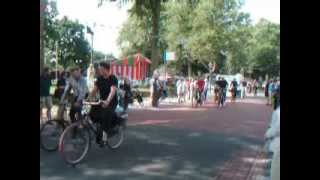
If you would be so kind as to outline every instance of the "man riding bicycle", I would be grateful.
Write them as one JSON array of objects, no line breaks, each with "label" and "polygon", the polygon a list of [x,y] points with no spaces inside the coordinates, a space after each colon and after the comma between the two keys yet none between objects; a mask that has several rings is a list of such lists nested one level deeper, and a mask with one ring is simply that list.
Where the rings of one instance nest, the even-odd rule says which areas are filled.
[{"label": "man riding bicycle", "polygon": [[75,116],[76,114],[79,116],[81,115],[82,105],[83,100],[85,99],[88,92],[88,89],[86,81],[81,74],[80,70],[81,69],[77,67],[72,69],[71,70],[71,77],[68,79],[67,84],[64,91],[60,101],[60,104],[64,103],[66,96],[70,94],[71,90],[73,91],[71,98],[71,104],[72,104],[69,115],[72,123],[75,122],[76,118]]},{"label": "man riding bicycle", "polygon": [[198,99],[198,103],[201,104],[202,102],[202,96],[204,91],[205,81],[204,80],[199,78],[197,81],[197,89],[198,87],[197,91],[198,95],[197,93]]},{"label": "man riding bicycle", "polygon": [[[218,107],[221,103],[221,106],[224,106],[224,104],[226,97],[226,89],[228,84],[226,80],[223,78],[221,77],[220,76],[218,81],[216,81],[216,84],[220,90],[220,98],[218,103]],[[222,97],[222,101],[221,99]]]},{"label": "man riding bicycle", "polygon": [[102,62],[99,64],[99,68],[101,75],[102,76],[99,76],[94,84],[94,87],[90,95],[90,97],[95,97],[98,92],[99,92],[101,104],[91,109],[90,115],[91,119],[100,123],[102,127],[98,130],[97,140],[96,138],[97,143],[102,145],[101,141],[103,137],[105,142],[106,133],[111,129],[111,123],[115,116],[115,111],[118,104],[118,100],[116,94],[117,89],[118,85],[118,81],[116,77],[115,76],[111,74],[110,65],[106,63]]}]

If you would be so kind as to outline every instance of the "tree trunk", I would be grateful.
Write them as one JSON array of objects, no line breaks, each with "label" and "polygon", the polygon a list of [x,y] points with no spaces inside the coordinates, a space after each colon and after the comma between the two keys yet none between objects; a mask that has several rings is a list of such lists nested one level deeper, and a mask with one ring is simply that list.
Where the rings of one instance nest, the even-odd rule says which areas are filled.
[{"label": "tree trunk", "polygon": [[159,54],[160,50],[158,46],[159,38],[159,29],[160,11],[161,1],[159,0],[154,0],[152,4],[153,5],[152,18],[152,30],[151,49],[151,55],[152,67],[151,65],[152,71],[158,67],[160,59]]},{"label": "tree trunk", "polygon": [[187,64],[188,62],[188,77],[191,78],[192,74],[192,69],[191,62],[188,60]]},{"label": "tree trunk", "polygon": [[44,36],[43,38],[44,34],[44,13],[46,5],[46,4],[45,0],[40,0],[40,73],[41,75],[44,67]]}]

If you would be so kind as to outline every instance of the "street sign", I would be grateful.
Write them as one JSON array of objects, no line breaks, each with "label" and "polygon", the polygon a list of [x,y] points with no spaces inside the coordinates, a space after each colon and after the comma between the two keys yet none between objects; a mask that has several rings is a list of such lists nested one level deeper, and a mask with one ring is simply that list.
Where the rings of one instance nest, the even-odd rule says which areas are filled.
[{"label": "street sign", "polygon": [[167,62],[168,61],[176,60],[175,53],[176,52],[168,52],[166,51],[164,56],[164,60]]}]

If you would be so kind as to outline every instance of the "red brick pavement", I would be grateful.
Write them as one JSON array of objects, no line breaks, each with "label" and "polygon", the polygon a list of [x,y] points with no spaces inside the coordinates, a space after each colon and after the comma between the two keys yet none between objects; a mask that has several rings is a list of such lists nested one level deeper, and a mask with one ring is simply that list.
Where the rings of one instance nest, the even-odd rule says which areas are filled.
[{"label": "red brick pavement", "polygon": [[[253,138],[263,141],[263,137],[270,121],[272,110],[269,106],[266,106],[263,99],[246,99],[241,102],[231,103],[227,103],[226,107],[218,110],[215,105],[210,101],[201,107],[197,108],[192,108],[188,105],[161,105],[158,109],[138,110],[129,113],[129,124],[134,125],[145,124],[159,126],[170,126],[170,127],[187,129],[202,132],[210,132],[234,135],[239,136]],[[261,146],[249,147],[245,148],[241,152],[237,152],[230,161],[226,162],[221,168],[221,172],[215,178],[224,180],[233,179],[242,180],[255,179],[251,177],[258,177],[252,171],[255,169],[256,163],[261,157]]]},{"label": "red brick pavement", "polygon": [[236,134],[240,136],[252,137],[262,139],[270,120],[272,111],[269,106],[264,105],[263,101],[258,99],[254,101],[249,99],[244,102],[239,102],[232,104],[227,102],[227,106],[221,109],[217,109],[215,105],[210,102],[198,108],[192,108],[188,105],[163,105],[156,109],[138,109],[129,113],[129,124],[133,125],[144,124],[150,124],[189,129],[198,131],[214,132],[228,134]]}]

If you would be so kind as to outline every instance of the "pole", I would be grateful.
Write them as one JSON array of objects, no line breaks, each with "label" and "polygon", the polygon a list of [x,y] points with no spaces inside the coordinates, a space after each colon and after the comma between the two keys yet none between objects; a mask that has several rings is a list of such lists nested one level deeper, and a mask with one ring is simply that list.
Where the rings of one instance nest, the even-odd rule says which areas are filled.
[{"label": "pole", "polygon": [[92,46],[91,53],[91,64],[93,64],[93,37],[94,35],[92,33],[92,37],[91,46]]},{"label": "pole", "polygon": [[58,81],[58,42],[56,42],[56,81]]}]

